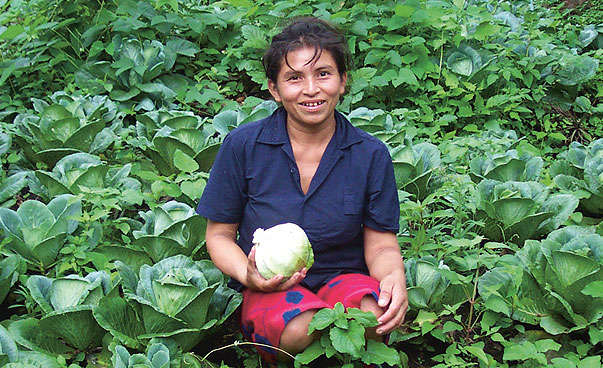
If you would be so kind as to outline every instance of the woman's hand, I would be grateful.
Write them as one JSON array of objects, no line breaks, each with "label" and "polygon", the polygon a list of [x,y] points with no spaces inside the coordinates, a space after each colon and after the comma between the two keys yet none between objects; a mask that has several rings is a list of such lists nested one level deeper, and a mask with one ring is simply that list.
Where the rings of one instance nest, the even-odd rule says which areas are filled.
[{"label": "woman's hand", "polygon": [[378,319],[379,324],[376,331],[379,334],[386,334],[391,332],[402,324],[408,307],[408,303],[406,285],[405,275],[403,270],[396,270],[382,278],[380,285],[380,294],[378,302],[379,307],[383,308],[387,308],[384,313]]},{"label": "woman's hand", "polygon": [[254,245],[247,257],[247,266],[245,282],[243,284],[248,288],[252,290],[264,292],[284,291],[301,282],[306,276],[307,269],[305,268],[295,273],[288,279],[284,281],[285,277],[281,275],[277,275],[269,279],[265,279],[259,272],[255,260],[255,253],[256,249]]},{"label": "woman's hand", "polygon": [[408,307],[406,284],[404,265],[400,250],[395,234],[388,232],[383,232],[372,229],[366,226],[364,230],[365,254],[366,263],[371,276],[380,281],[380,294],[378,302],[378,306],[385,311],[378,319],[379,324],[376,330],[377,334],[387,334],[402,324]]}]

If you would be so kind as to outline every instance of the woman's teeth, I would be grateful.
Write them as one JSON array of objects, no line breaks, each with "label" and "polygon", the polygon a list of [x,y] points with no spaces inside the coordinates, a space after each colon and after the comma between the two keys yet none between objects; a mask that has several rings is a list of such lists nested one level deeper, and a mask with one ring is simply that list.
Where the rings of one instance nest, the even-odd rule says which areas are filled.
[{"label": "woman's teeth", "polygon": [[302,103],[303,106],[311,107],[315,107],[323,104],[325,102],[323,101],[319,102],[305,103]]}]

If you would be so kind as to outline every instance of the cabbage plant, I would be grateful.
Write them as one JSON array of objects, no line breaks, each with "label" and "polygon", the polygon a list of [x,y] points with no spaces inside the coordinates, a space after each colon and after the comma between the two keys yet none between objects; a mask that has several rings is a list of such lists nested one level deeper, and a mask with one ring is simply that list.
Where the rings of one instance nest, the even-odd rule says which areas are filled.
[{"label": "cabbage plant", "polygon": [[438,146],[442,153],[442,163],[455,165],[464,168],[468,167],[473,159],[477,157],[491,156],[503,152],[510,150],[517,146],[523,138],[519,138],[514,130],[504,130],[497,126],[490,127],[486,126],[483,130],[467,136],[457,136],[449,140],[442,141]]},{"label": "cabbage plant", "polygon": [[35,173],[40,182],[46,187],[50,196],[54,196],[67,193],[74,194],[86,193],[86,188],[94,188],[103,190],[112,189],[117,195],[126,191],[135,191],[140,190],[141,185],[139,181],[129,176],[132,165],[128,164],[121,167],[109,167],[97,156],[86,153],[75,153],[64,157],[58,161],[51,172],[39,170]]},{"label": "cabbage plant", "polygon": [[543,167],[543,160],[539,157],[519,157],[517,150],[510,150],[502,154],[489,155],[485,157],[479,156],[471,160],[470,165],[470,175],[473,181],[477,183],[484,179],[490,179],[503,182],[512,181],[538,181]]},{"label": "cabbage plant", "polygon": [[423,309],[438,311],[442,309],[442,300],[450,283],[445,277],[442,270],[449,270],[448,266],[431,256],[427,256],[419,259],[413,258],[405,260],[405,267],[409,307],[416,311]]},{"label": "cabbage plant", "polygon": [[17,346],[15,342],[10,335],[8,331],[4,326],[0,325],[0,367],[4,367],[4,365],[10,362],[16,362],[19,354]]},{"label": "cabbage plant", "polygon": [[0,260],[0,304],[2,304],[8,294],[10,289],[16,282],[20,274],[25,273],[24,265],[21,259],[18,255],[11,255],[7,257]]},{"label": "cabbage plant", "polygon": [[186,204],[175,201],[170,201],[154,208],[155,209],[145,212],[138,212],[144,221],[142,229],[133,231],[135,239],[133,244],[146,252],[155,263],[165,258],[179,254],[190,256],[196,253],[202,247],[205,234],[206,220],[202,217],[196,214],[195,210]]},{"label": "cabbage plant", "polygon": [[[103,304],[94,313],[103,326],[122,341],[126,341],[132,344],[153,338],[170,338],[176,341],[183,351],[188,351],[202,339],[210,328],[222,324],[236,309],[240,304],[242,299],[241,294],[227,287],[223,274],[208,260],[194,261],[184,255],[177,255],[163,260],[151,266],[143,265],[140,269],[138,277],[128,266],[121,262],[116,262],[121,276],[125,296],[132,306],[121,303]],[[136,318],[125,318],[131,314]]]},{"label": "cabbage plant", "polygon": [[32,162],[41,161],[52,167],[59,159],[73,153],[80,152],[98,153],[104,151],[114,140],[115,135],[109,126],[118,122],[117,105],[105,96],[69,96],[62,92],[52,96],[53,103],[49,104],[42,100],[34,100],[34,107],[37,113],[25,113],[18,115],[15,119],[15,124],[17,128],[16,142],[23,150],[28,159]]},{"label": "cabbage plant", "polygon": [[576,208],[579,200],[571,194],[550,194],[547,187],[537,182],[518,182],[514,181],[500,182],[495,180],[485,179],[478,184],[478,204],[479,214],[485,221],[484,233],[492,241],[511,241],[521,245],[527,239],[531,239],[547,234],[560,226],[566,221]]},{"label": "cabbage plant", "polygon": [[603,241],[602,237],[589,228],[570,226],[551,232],[544,241],[528,240],[515,256],[506,257],[497,266],[480,277],[477,290],[485,301],[486,308],[506,315],[521,322],[539,325],[550,334],[568,333],[599,323],[603,314]]},{"label": "cabbage plant", "polygon": [[571,143],[568,150],[560,154],[559,159],[552,164],[550,170],[550,176],[553,177],[555,184],[563,190],[571,192],[580,198],[580,207],[585,213],[599,217],[603,214],[603,137],[593,142],[586,147],[576,141]]},{"label": "cabbage plant", "polygon": [[198,117],[191,112],[187,111],[159,109],[147,112],[136,116],[136,142],[131,142],[136,146],[144,150],[152,146],[151,142],[156,133],[166,126],[171,130],[184,129],[203,129],[203,120]]},{"label": "cabbage plant", "polygon": [[100,345],[105,332],[94,319],[92,311],[101,299],[115,290],[109,274],[104,271],[95,271],[84,277],[73,275],[57,278],[51,278],[43,276],[35,275],[28,278],[26,285],[30,295],[42,311],[43,315],[39,322],[40,330],[60,338],[69,346],[78,350],[86,350]]},{"label": "cabbage plant", "polygon": [[441,165],[440,152],[436,146],[430,143],[425,142],[413,145],[409,139],[405,139],[404,144],[392,149],[391,154],[393,162],[395,176],[398,188],[415,195],[416,199],[420,201],[424,200],[430,192],[430,186],[435,170]]},{"label": "cabbage plant", "polygon": [[113,351],[113,355],[111,361],[114,368],[170,368],[170,353],[167,347],[160,343],[155,343],[148,346],[146,354],[130,354],[126,348],[120,345],[116,345]]},{"label": "cabbage plant", "polygon": [[116,36],[112,39],[111,46],[114,50],[111,54],[113,61],[91,61],[75,74],[76,83],[96,91],[100,94],[109,91],[112,99],[132,108],[136,111],[151,111],[163,107],[170,107],[178,92],[183,92],[190,83],[189,79],[183,75],[171,72],[178,55],[193,57],[199,50],[198,46],[187,40],[179,38],[173,38],[164,44],[156,40],[141,40],[134,38],[124,38]]},{"label": "cabbage plant", "polygon": [[304,268],[310,269],[314,262],[314,256],[312,247],[303,229],[298,225],[291,223],[286,223],[277,225],[265,230],[260,228],[256,229],[253,235],[253,242],[256,248],[255,259],[258,271],[265,279],[269,279],[277,275],[281,275],[287,278]]},{"label": "cabbage plant", "polygon": [[82,209],[80,200],[71,194],[64,194],[54,198],[47,205],[35,200],[30,200],[23,202],[16,211],[0,207],[0,228],[4,231],[4,235],[10,239],[7,244],[7,249],[20,255],[30,264],[44,270],[55,262],[59,251],[64,245],[67,235],[72,233],[79,227],[77,218],[81,216]]}]

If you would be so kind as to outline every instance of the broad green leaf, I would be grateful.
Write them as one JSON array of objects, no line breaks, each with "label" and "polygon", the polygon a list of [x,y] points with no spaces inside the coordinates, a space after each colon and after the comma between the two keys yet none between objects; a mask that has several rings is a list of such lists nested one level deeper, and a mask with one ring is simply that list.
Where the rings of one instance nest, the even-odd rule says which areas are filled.
[{"label": "broad green leaf", "polygon": [[534,210],[535,204],[533,200],[526,198],[506,198],[495,201],[492,203],[496,212],[497,217],[506,227],[518,222],[530,214]]},{"label": "broad green leaf", "polygon": [[214,162],[216,156],[219,150],[220,144],[213,144],[204,148],[194,157],[199,165],[199,170],[205,172],[209,172]]},{"label": "broad green leaf", "polygon": [[185,153],[178,149],[176,149],[173,158],[173,162],[174,166],[184,172],[188,172],[189,173],[197,171],[199,167],[198,163],[192,158]]},{"label": "broad green leaf", "polygon": [[364,312],[357,308],[348,308],[346,311],[348,317],[353,319],[365,327],[373,327],[378,324],[377,320],[375,316],[372,312]]},{"label": "broad green leaf", "polygon": [[577,368],[600,368],[601,366],[601,357],[602,356],[599,355],[595,356],[590,356],[586,357],[579,362],[577,366]]},{"label": "broad green leaf", "polygon": [[313,317],[309,325],[308,330],[308,334],[312,333],[316,330],[322,330],[334,323],[335,319],[335,313],[332,309],[328,308],[323,308],[318,311]]},{"label": "broad green leaf", "polygon": [[12,139],[10,135],[0,132],[0,155],[3,155],[9,151],[12,143]]},{"label": "broad green leaf", "polygon": [[8,363],[2,367],[5,368],[61,368],[65,365],[60,364],[54,356],[40,352],[32,351],[20,351],[19,354],[19,358],[17,362]]},{"label": "broad green leaf", "polygon": [[143,326],[134,309],[124,299],[117,297],[105,297],[99,302],[98,307],[93,310],[94,317],[99,325],[104,329],[108,331],[122,343],[131,348],[140,349],[143,344],[138,340],[138,336],[144,334]]},{"label": "broad green leaf", "polygon": [[561,344],[559,344],[553,340],[551,339],[545,339],[541,340],[538,340],[534,342],[535,345],[538,352],[542,352],[543,353],[551,350],[555,351],[559,351],[560,347],[561,349]]},{"label": "broad green leaf", "polygon": [[296,355],[294,364],[296,368],[301,367],[313,361],[319,357],[324,353],[319,340],[315,340],[312,344],[307,347],[304,351]]},{"label": "broad green leaf", "polygon": [[410,68],[401,68],[398,72],[398,77],[392,81],[392,84],[396,87],[403,84],[418,86],[419,84],[414,73],[413,72]]},{"label": "broad green leaf", "polygon": [[55,222],[55,218],[52,212],[41,202],[34,200],[30,200],[22,203],[22,204],[17,210],[17,214],[21,221],[21,230],[25,243],[33,247],[46,239],[46,235]]},{"label": "broad green leaf", "polygon": [[28,183],[28,172],[22,171],[14,174],[3,180],[0,184],[0,203],[12,198],[22,190]]},{"label": "broad green leaf", "polygon": [[58,311],[44,317],[40,321],[40,327],[44,330],[50,331],[58,336],[69,345],[81,350],[86,350],[95,348],[100,345],[105,332],[93,318],[91,306],[70,307],[63,311]]},{"label": "broad green leaf", "polygon": [[529,359],[535,356],[538,352],[535,345],[528,341],[523,341],[525,342],[513,344],[509,346],[505,347],[503,355],[503,360],[518,360],[520,361]]},{"label": "broad green leaf", "polygon": [[332,327],[329,332],[329,335],[334,348],[341,353],[348,354],[357,359],[361,358],[362,350],[365,344],[364,329],[361,325],[352,321],[350,324],[350,328],[346,330],[338,327]]},{"label": "broad green leaf", "polygon": [[4,30],[0,35],[0,40],[8,40],[8,41],[12,40],[26,31],[22,24],[14,24],[4,29]]},{"label": "broad green leaf", "polygon": [[90,290],[89,289],[90,283],[86,280],[79,278],[61,278],[53,281],[48,297],[49,301],[55,310],[59,311],[77,305],[86,297]]},{"label": "broad green leaf", "polygon": [[362,361],[367,364],[381,364],[385,363],[391,366],[395,366],[400,364],[400,358],[396,349],[387,346],[384,343],[369,339],[366,343],[366,350],[362,356]]},{"label": "broad green leaf", "polygon": [[50,331],[41,328],[39,320],[32,318],[28,318],[13,322],[7,327],[10,334],[14,339],[16,343],[30,350],[52,354],[64,354],[73,350],[73,349],[66,346],[63,342],[59,340],[55,334]]},{"label": "broad green leaf", "polygon": [[466,350],[473,355],[478,358],[481,363],[487,365],[488,365],[490,360],[489,361],[488,357],[484,351],[484,344],[482,343],[476,343],[466,347]]},{"label": "broad green leaf", "polygon": [[7,357],[7,361],[4,363],[12,362],[16,362],[18,358],[19,353],[15,342],[10,335],[8,331],[4,326],[0,325],[0,358],[3,354]]},{"label": "broad green leaf", "polygon": [[592,274],[600,269],[600,265],[594,260],[571,252],[561,251],[554,251],[552,254],[552,267],[559,279],[559,280],[564,287],[569,287],[579,280],[587,276]]},{"label": "broad green leaf", "polygon": [[582,289],[582,293],[586,295],[589,295],[595,298],[603,298],[603,281],[594,281],[590,283],[587,286]]},{"label": "broad green leaf", "polygon": [[83,126],[74,131],[71,135],[64,140],[64,147],[71,148],[85,152],[91,151],[89,150],[96,137],[101,131],[105,126],[104,122],[100,121],[92,123]]}]

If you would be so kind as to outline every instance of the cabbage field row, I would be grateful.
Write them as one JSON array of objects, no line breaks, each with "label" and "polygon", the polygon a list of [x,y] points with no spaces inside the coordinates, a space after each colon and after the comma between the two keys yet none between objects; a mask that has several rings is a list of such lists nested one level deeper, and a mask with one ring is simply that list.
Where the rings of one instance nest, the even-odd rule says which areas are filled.
[{"label": "cabbage field row", "polygon": [[354,59],[348,89],[339,107],[352,123],[382,140],[390,149],[399,191],[401,218],[398,239],[405,261],[410,306],[404,325],[390,336],[388,345],[365,339],[364,330],[376,323],[373,316],[340,306],[320,311],[310,327],[323,332],[321,338],[295,358],[295,366],[350,367],[379,364],[402,367],[520,367],[601,368],[603,317],[603,76],[601,72],[603,29],[597,1],[572,9],[548,0],[402,0],[398,1],[258,0],[124,0],[114,1],[92,0],[0,0],[0,341],[0,368],[264,367],[254,348],[244,342],[236,318],[242,295],[227,287],[227,279],[210,262],[204,245],[205,220],[194,213],[222,139],[235,127],[267,116],[278,107],[269,97],[260,60],[264,49],[287,17],[312,14],[330,21],[345,31]]}]

